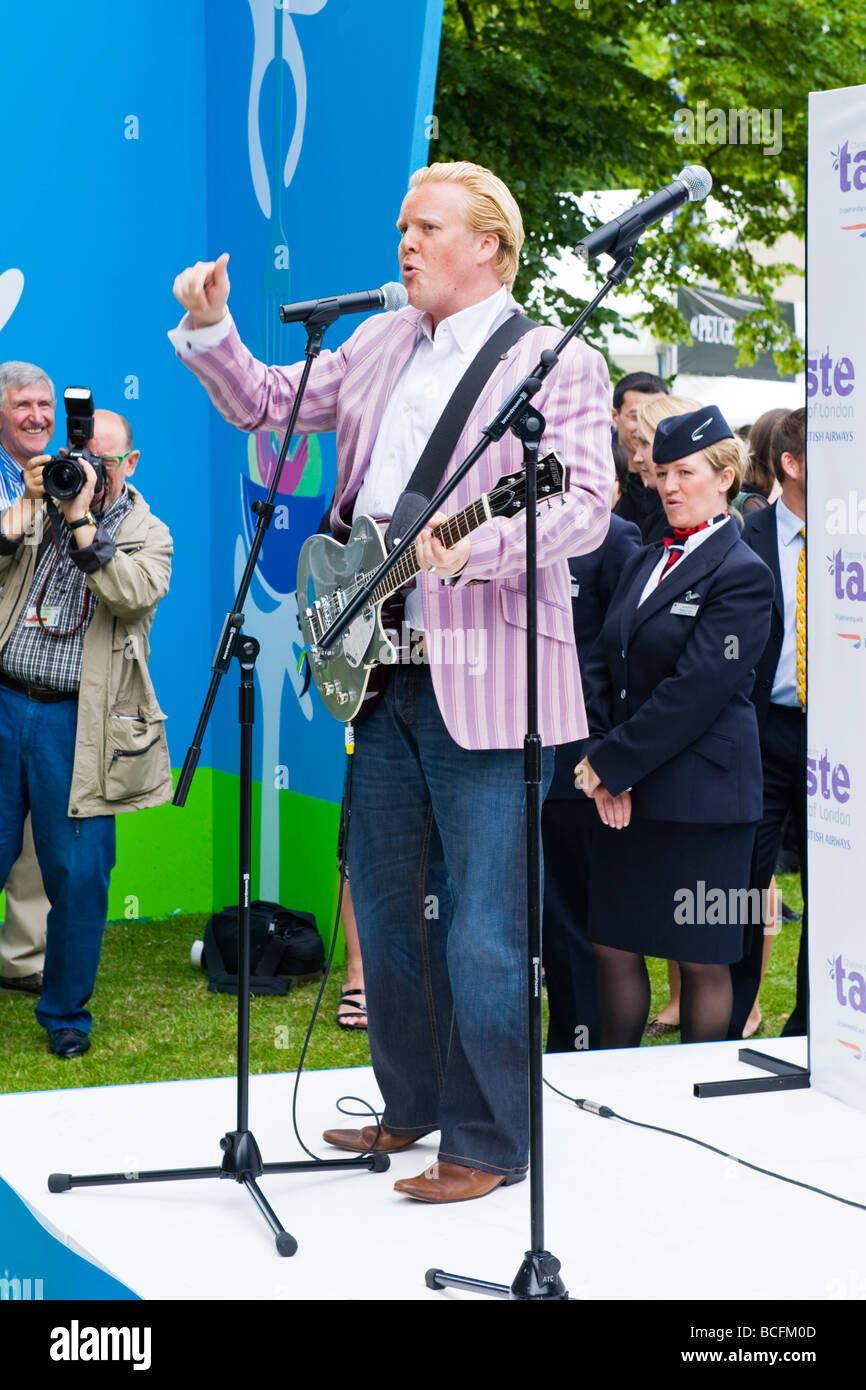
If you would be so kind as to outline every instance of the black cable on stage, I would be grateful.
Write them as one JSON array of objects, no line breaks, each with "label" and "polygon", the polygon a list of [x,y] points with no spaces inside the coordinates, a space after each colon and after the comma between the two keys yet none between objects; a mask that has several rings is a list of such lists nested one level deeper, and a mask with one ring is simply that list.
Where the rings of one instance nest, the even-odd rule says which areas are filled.
[{"label": "black cable on stage", "polygon": [[[339,928],[344,887],[346,881],[348,828],[352,779],[353,749],[349,749],[348,739],[351,735],[347,733],[347,758],[343,797],[343,810],[338,847],[340,870],[338,898],[330,947],[324,968],[323,975],[301,1051],[296,1071],[292,1099],[292,1123],[295,1136],[300,1146],[307,1155],[316,1162],[324,1162],[325,1158],[312,1152],[303,1141],[298,1127],[297,1114],[297,1101],[300,1078],[325,989],[330,976]],[[377,1125],[377,1132],[369,1149],[361,1152],[371,1152],[381,1133],[381,1116],[364,1098],[345,1096],[338,1099],[337,1108],[342,1114],[372,1116]],[[343,1101],[356,1101],[366,1108],[360,1112],[349,1111],[344,1108]]]},{"label": "black cable on stage", "polygon": [[632,1119],[618,1114],[611,1107],[584,1099],[572,1097],[561,1091],[545,1078],[544,1085],[581,1109],[607,1119],[617,1119],[624,1123],[685,1140],[735,1162],[744,1167],[770,1177],[799,1187],[838,1202],[862,1210],[866,1210],[866,1204],[838,1195],[802,1181],[760,1166],[695,1137],[675,1130]]}]

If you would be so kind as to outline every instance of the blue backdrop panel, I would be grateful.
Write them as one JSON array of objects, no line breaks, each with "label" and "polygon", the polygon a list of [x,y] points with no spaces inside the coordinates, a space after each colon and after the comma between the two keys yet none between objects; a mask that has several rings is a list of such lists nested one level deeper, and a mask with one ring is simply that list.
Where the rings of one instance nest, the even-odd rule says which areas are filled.
[{"label": "blue backdrop panel", "polygon": [[[294,360],[303,352],[303,333],[279,327],[275,307],[280,301],[372,286],[397,277],[395,221],[410,170],[426,162],[443,0],[229,0],[120,6],[110,0],[77,0],[76,5],[49,3],[38,10],[38,82],[31,62],[4,64],[0,111],[6,157],[23,173],[0,213],[0,356],[43,364],[58,386],[89,384],[97,404],[129,415],[142,456],[136,482],[176,539],[172,588],[154,623],[152,673],[165,712],[173,764],[179,766],[195,727],[216,640],[250,545],[249,505],[270,482],[278,442],[268,435],[248,439],[221,422],[193,377],[178,364],[164,334],[179,318],[170,290],[177,271],[197,259],[231,251],[232,309],[250,348],[272,360]],[[288,794],[339,801],[343,756],[340,729],[299,686],[293,589],[298,550],[331,499],[336,468],[332,438],[295,441],[281,484],[279,507],[250,595],[247,626],[263,643],[255,772],[263,784],[262,890],[278,897],[279,850],[291,829]],[[122,818],[114,901],[140,902],[146,916],[175,907],[208,909],[214,901],[189,901],[182,864],[211,853],[210,816],[171,809]],[[236,678],[219,699],[200,766],[237,773]],[[3,11],[4,53],[32,53],[37,12],[23,5]],[[327,346],[335,349],[360,321],[348,318],[328,331]],[[218,856],[232,855],[233,827],[226,825]],[[65,442],[61,407],[53,447]],[[165,861],[170,839],[177,849],[176,864]]]},{"label": "blue backdrop panel", "polygon": [[[290,0],[280,8],[270,0],[252,0],[208,12],[208,241],[196,254],[209,258],[230,251],[231,307],[243,340],[265,362],[301,360],[307,338],[301,326],[281,327],[277,311],[279,303],[374,286],[398,277],[396,219],[411,170],[428,161],[427,122],[432,106],[442,4],[380,0],[374,7],[349,0]],[[261,640],[255,766],[263,787],[259,891],[263,897],[280,897],[280,853],[294,838],[289,792],[338,802],[344,758],[341,728],[323,711],[314,691],[303,696],[295,594],[297,559],[303,540],[317,529],[333,493],[336,465],[333,436],[295,440],[281,479],[276,510],[246,607],[246,629]],[[213,588],[217,612],[228,605],[252,543],[251,501],[266,495],[281,441],[267,432],[247,438],[215,418],[211,430]],[[236,771],[236,715],[232,702],[221,702],[215,716],[215,764],[221,771]],[[354,331],[360,319],[347,317],[329,328],[324,345],[332,350]]]},{"label": "blue backdrop panel", "polygon": [[[184,729],[192,728],[199,694],[187,673],[209,661],[210,578],[201,541],[208,513],[209,479],[205,456],[209,410],[207,401],[191,399],[165,340],[166,323],[172,315],[171,283],[189,252],[206,238],[206,213],[204,5],[159,0],[146,6],[118,6],[107,0],[76,0],[76,5],[14,6],[3,9],[3,50],[8,55],[39,51],[38,65],[6,61],[0,86],[0,128],[4,133],[4,155],[21,170],[20,187],[32,190],[25,201],[5,198],[0,220],[0,273],[15,267],[25,278],[19,302],[7,319],[0,310],[0,359],[32,360],[50,372],[59,393],[70,383],[91,386],[97,406],[119,410],[130,418],[142,456],[136,481],[155,512],[170,526],[176,542],[172,592],[161,607],[154,628],[152,673],[170,718],[168,728],[176,760]],[[65,415],[60,404],[53,448],[65,444]],[[177,652],[182,643],[185,671],[177,671]]]}]

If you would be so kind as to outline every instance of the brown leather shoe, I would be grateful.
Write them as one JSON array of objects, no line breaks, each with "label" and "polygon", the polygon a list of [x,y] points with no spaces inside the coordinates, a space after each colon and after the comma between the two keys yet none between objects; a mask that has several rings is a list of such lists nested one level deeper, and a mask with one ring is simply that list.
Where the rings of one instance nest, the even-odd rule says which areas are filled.
[{"label": "brown leather shoe", "polygon": [[437,1161],[417,1177],[397,1181],[394,1185],[395,1190],[418,1200],[434,1203],[445,1203],[469,1200],[486,1195],[501,1185],[512,1185],[525,1179],[526,1172],[513,1173],[502,1176],[452,1163]]},{"label": "brown leather shoe", "polygon": [[395,1153],[407,1148],[419,1140],[424,1135],[412,1135],[408,1136],[394,1134],[382,1127],[377,1141],[377,1126],[369,1125],[360,1129],[332,1130],[325,1131],[322,1136],[324,1141],[340,1149],[356,1152],[364,1152],[369,1151],[387,1153]]}]

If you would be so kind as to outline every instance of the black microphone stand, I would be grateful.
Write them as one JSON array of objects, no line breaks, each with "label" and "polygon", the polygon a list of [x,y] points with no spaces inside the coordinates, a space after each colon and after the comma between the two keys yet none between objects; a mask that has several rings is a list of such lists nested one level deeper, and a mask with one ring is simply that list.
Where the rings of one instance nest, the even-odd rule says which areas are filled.
[{"label": "black microphone stand", "polygon": [[633,266],[633,242],[622,248],[601,289],[553,349],[543,350],[536,368],[515,390],[482,432],[484,437],[440,489],[367,584],[361,588],[322,637],[318,648],[329,652],[359,612],[371,602],[374,591],[397,563],[429,520],[491,444],[510,429],[522,440],[526,481],[527,627],[527,729],[524,741],[524,777],[526,792],[527,921],[530,1185],[531,1244],[511,1285],[494,1283],[430,1268],[424,1278],[430,1289],[456,1287],[513,1300],[568,1300],[568,1293],[560,1276],[560,1260],[545,1248],[544,1229],[543,1130],[543,1055],[541,985],[541,778],[542,748],[538,722],[537,650],[536,463],[545,420],[530,403],[557,362],[563,350],[612,288],[621,285]]},{"label": "black microphone stand", "polygon": [[58,1193],[74,1187],[228,1177],[243,1185],[273,1231],[277,1252],[282,1256],[292,1256],[298,1248],[296,1239],[285,1230],[258,1185],[258,1177],[279,1173],[294,1173],[309,1170],[358,1168],[381,1173],[390,1167],[388,1155],[372,1152],[350,1159],[327,1158],[264,1164],[248,1120],[250,1012],[250,894],[252,834],[252,730],[255,714],[254,670],[260,643],[242,631],[244,620],[243,608],[266,532],[274,511],[274,500],[313,362],[320,353],[325,329],[340,315],[340,309],[331,302],[307,317],[306,360],[267,499],[251,504],[258,520],[246,567],[231,611],[227,614],[212,665],[213,674],[200,718],[173,797],[173,805],[184,807],[199,758],[205,734],[222,676],[227,673],[234,657],[239,661],[240,787],[237,1030],[237,1126],[218,1142],[224,1154],[221,1166],[77,1176],[53,1172],[48,1179],[49,1192]]}]

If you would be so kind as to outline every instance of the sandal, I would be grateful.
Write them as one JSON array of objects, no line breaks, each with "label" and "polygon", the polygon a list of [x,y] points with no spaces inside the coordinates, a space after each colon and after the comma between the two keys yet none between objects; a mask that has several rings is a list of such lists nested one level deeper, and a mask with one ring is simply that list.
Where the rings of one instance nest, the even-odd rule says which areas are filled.
[{"label": "sandal", "polygon": [[679,1031],[680,1025],[666,1023],[656,1017],[647,1024],[644,1030],[644,1036],[652,1038],[660,1038],[674,1032]]},{"label": "sandal", "polygon": [[[365,990],[344,988],[341,992],[336,1020],[339,1027],[347,1031],[367,1031],[367,1012],[365,1000]],[[363,1001],[355,1004],[352,996],[360,996]]]}]

